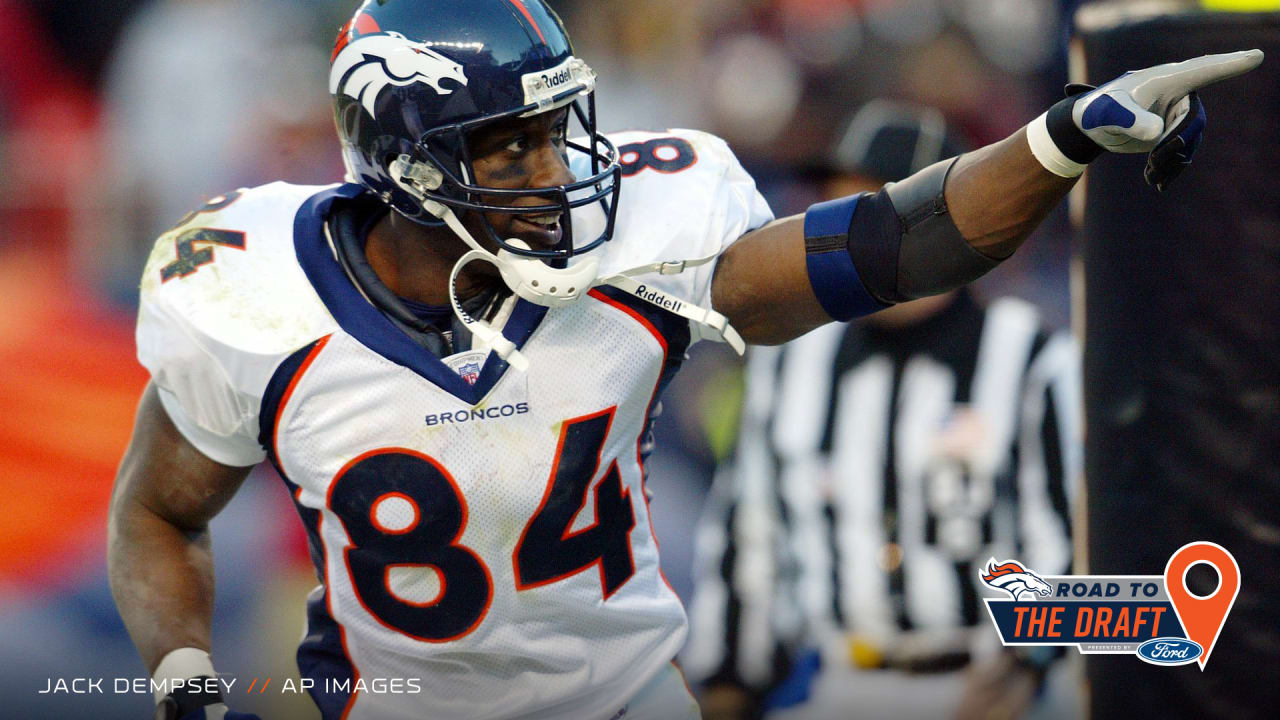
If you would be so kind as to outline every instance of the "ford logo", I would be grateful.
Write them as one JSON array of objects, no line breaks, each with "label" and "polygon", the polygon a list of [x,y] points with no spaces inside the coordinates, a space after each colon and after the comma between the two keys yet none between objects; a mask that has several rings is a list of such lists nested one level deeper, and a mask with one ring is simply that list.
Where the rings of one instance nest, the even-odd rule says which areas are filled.
[{"label": "ford logo", "polygon": [[1179,638],[1166,637],[1153,639],[1142,643],[1136,650],[1137,655],[1145,662],[1161,665],[1180,665],[1194,662],[1204,651],[1200,645],[1190,640]]}]

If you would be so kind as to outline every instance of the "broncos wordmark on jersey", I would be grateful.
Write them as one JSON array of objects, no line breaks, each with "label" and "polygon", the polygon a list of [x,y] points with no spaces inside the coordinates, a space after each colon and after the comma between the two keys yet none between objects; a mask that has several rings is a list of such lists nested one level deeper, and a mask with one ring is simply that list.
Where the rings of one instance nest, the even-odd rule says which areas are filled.
[{"label": "broncos wordmark on jersey", "polygon": [[[307,530],[321,585],[310,597],[308,631],[299,651],[300,666],[326,718],[438,717],[609,717],[638,690],[662,675],[684,641],[686,619],[679,601],[662,576],[644,498],[642,445],[656,398],[698,336],[687,319],[615,287],[596,288],[580,302],[553,309],[508,297],[502,331],[529,361],[525,372],[493,354],[461,373],[407,337],[363,297],[341,267],[327,235],[326,216],[365,192],[359,186],[303,187],[279,183],[239,191],[205,207],[158,241],[145,273],[138,336],[139,351],[175,424],[196,447],[222,464],[247,465],[268,457],[284,477]],[[627,133],[612,137],[628,166],[613,240],[599,249],[602,275],[650,263],[713,254],[772,217],[767,206],[722,140],[690,130],[667,134]],[[645,277],[646,291],[708,305],[712,264],[680,274]],[[421,695],[328,691],[360,676],[419,678]],[[604,212],[589,206],[575,210],[574,223],[589,237],[605,223]]]}]

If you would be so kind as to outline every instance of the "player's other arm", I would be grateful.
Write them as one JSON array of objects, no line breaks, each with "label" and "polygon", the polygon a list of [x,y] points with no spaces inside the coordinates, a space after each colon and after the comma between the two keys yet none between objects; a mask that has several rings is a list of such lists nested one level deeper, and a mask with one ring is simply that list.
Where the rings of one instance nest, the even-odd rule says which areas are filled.
[{"label": "player's other arm", "polygon": [[[945,201],[950,217],[967,247],[953,248],[961,252],[971,248],[971,257],[949,258],[945,262],[975,264],[989,269],[1011,254],[1073,186],[1076,178],[1063,178],[1046,171],[1030,151],[1024,129],[1001,141],[959,157],[951,167],[936,167],[917,174],[950,170],[945,176]],[[810,276],[808,254],[824,252],[811,236],[807,244],[806,214],[782,218],[742,237],[721,257],[712,286],[714,308],[726,315],[748,343],[770,345],[783,343],[834,319],[820,300]],[[871,295],[879,305],[854,314],[865,314],[906,298],[876,298],[890,293],[882,290]],[[887,191],[878,195],[861,197],[857,202],[892,202]],[[892,274],[899,258],[884,256],[883,271]],[[836,234],[833,252],[849,255]],[[898,233],[892,218],[885,216],[890,232]],[[879,212],[896,212],[895,207],[880,207]],[[898,185],[921,181],[916,175]],[[809,219],[809,236],[813,235],[813,220]],[[897,277],[885,284],[898,285]]]},{"label": "player's other arm", "polygon": [[1066,99],[1014,135],[979,150],[934,165],[877,192],[817,204],[801,215],[776,221],[741,238],[721,257],[712,286],[713,303],[751,344],[782,343],[831,320],[848,320],[899,302],[948,291],[980,277],[1010,255],[1070,189],[1088,162],[1104,150],[1123,153],[1150,152],[1146,179],[1161,190],[1189,162],[1204,126],[1204,112],[1195,89],[1246,72],[1261,62],[1262,53],[1257,50],[1196,58],[1134,72]]},{"label": "player's other arm", "polygon": [[137,411],[132,439],[118,471],[111,502],[108,535],[108,573],[113,596],[130,635],[150,673],[173,649],[192,648],[209,652],[214,581],[208,522],[222,509],[238,489],[251,468],[226,466],[211,460],[189,443],[169,419],[153,383],[144,392]]}]

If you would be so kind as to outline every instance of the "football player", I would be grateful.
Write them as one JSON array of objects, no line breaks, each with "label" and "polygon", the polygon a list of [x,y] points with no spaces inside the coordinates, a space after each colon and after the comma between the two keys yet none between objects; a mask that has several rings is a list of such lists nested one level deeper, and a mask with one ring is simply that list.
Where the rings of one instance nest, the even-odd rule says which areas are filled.
[{"label": "football player", "polygon": [[[207,526],[256,463],[268,458],[285,479],[307,531],[321,583],[312,596],[298,663],[324,718],[695,718],[697,708],[672,660],[685,637],[684,609],[661,575],[644,496],[642,444],[656,396],[697,339],[778,343],[822,324],[961,285],[1007,258],[1104,145],[1135,152],[1188,143],[1199,129],[1192,89],[1256,65],[1255,54],[1209,57],[1131,75],[1073,99],[1001,143],[924,170],[877,195],[847,198],[777,222],[723,141],[700,132],[599,134],[595,125],[593,72],[573,52],[562,25],[541,0],[367,0],[341,32],[331,60],[329,86],[349,176],[347,184],[307,188],[278,183],[219,196],[159,239],[143,274],[138,332],[139,357],[152,374],[113,493],[108,568],[117,605],[149,670],[158,682],[215,676],[209,655],[212,578]],[[197,681],[156,699],[162,718],[235,716]],[[411,679],[420,692],[379,692],[370,680]],[[585,135],[568,139],[575,121]]]}]

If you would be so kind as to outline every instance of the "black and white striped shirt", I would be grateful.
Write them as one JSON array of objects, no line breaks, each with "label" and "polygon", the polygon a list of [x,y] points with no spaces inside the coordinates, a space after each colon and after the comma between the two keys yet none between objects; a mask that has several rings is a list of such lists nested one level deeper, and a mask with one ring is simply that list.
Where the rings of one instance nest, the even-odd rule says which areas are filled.
[{"label": "black and white striped shirt", "polygon": [[1020,559],[1044,574],[1066,572],[1071,558],[1070,511],[1080,467],[1079,357],[1069,334],[1044,331],[1033,305],[1003,298],[984,309],[962,291],[945,309],[917,324],[891,329],[865,324],[824,326],[780,348],[756,348],[748,360],[746,401],[736,457],[717,477],[698,534],[695,596],[690,610],[691,636],[682,661],[692,681],[765,689],[778,681],[789,654],[799,645],[815,646],[834,636],[867,638],[883,652],[926,656],[950,653],[967,628],[986,621],[975,586],[979,566],[991,556]]}]

